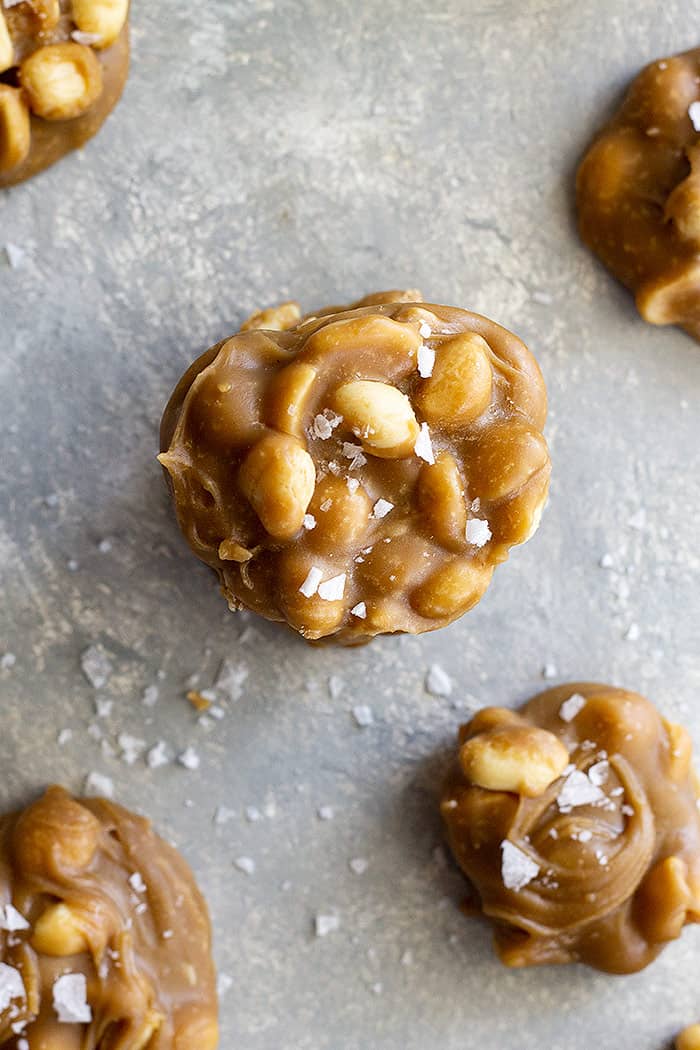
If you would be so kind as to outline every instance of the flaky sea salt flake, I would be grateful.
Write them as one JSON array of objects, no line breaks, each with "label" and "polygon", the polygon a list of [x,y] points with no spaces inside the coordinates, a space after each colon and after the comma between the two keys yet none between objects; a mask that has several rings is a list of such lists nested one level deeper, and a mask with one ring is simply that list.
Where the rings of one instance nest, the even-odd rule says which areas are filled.
[{"label": "flaky sea salt flake", "polygon": [[358,727],[363,728],[367,727],[373,724],[374,721],[372,709],[367,705],[357,705],[353,707],[352,712],[353,717]]},{"label": "flaky sea salt flake", "polygon": [[0,962],[0,1013],[7,1010],[13,1000],[26,998],[26,993],[22,977],[20,971],[7,964]]},{"label": "flaky sea salt flake", "polygon": [[81,973],[69,973],[58,977],[53,986],[53,1006],[59,1022],[72,1024],[81,1023],[89,1023],[92,1019],[92,1011],[90,1006],[87,1002],[87,983],[85,975]]},{"label": "flaky sea salt flake", "polygon": [[414,450],[417,457],[432,465],[435,461],[434,453],[428,425],[423,421],[414,446]]},{"label": "flaky sea salt flake", "polygon": [[559,709],[559,716],[562,721],[569,723],[574,720],[585,706],[587,702],[585,698],[581,694],[573,693],[568,699],[563,702]]},{"label": "flaky sea salt flake", "polygon": [[10,932],[14,932],[28,929],[31,925],[24,917],[12,904],[8,903],[3,906],[0,910],[0,929]]},{"label": "flaky sea salt flake", "polygon": [[90,771],[86,777],[83,788],[83,795],[86,797],[97,797],[102,796],[108,798],[113,798],[114,794],[114,785],[111,778],[96,771]]},{"label": "flaky sea salt flake", "polygon": [[359,602],[350,610],[352,615],[360,619],[365,619],[367,615],[367,610],[365,602]]},{"label": "flaky sea salt flake", "polygon": [[89,683],[96,689],[104,687],[111,676],[113,669],[113,664],[100,644],[93,644],[83,651],[80,657],[81,668]]},{"label": "flaky sea salt flake", "polygon": [[319,584],[318,589],[318,595],[322,600],[329,601],[336,601],[343,598],[346,581],[346,574],[342,573],[330,579]]},{"label": "flaky sea salt flake", "polygon": [[311,514],[306,513],[303,518],[302,523],[303,528],[308,531],[312,531],[316,526],[317,523],[315,517]]},{"label": "flaky sea salt flake", "polygon": [[575,768],[567,776],[557,796],[557,803],[561,811],[565,812],[576,807],[593,804],[602,800],[605,796],[600,787],[593,783],[585,773]]},{"label": "flaky sea salt flake", "polygon": [[431,664],[428,670],[425,679],[425,685],[426,691],[432,695],[439,697],[448,697],[452,694],[453,688],[453,684],[451,679],[447,672],[438,664]]},{"label": "flaky sea salt flake", "polygon": [[504,840],[501,844],[502,858],[501,873],[504,885],[508,889],[519,891],[536,878],[540,870],[538,865],[523,851],[508,840]]},{"label": "flaky sea salt flake", "polygon": [[315,566],[312,566],[309,571],[303,583],[299,588],[299,592],[306,598],[310,598],[316,594],[323,577],[322,571]]},{"label": "flaky sea salt flake", "polygon": [[695,131],[700,133],[700,101],[693,101],[688,108],[688,115]]},{"label": "flaky sea salt flake", "polygon": [[394,504],[387,500],[380,497],[375,503],[370,516],[375,519],[381,519],[383,518],[394,509]]},{"label": "flaky sea salt flake", "polygon": [[255,861],[251,858],[246,856],[242,856],[235,859],[233,863],[236,869],[249,876],[251,876],[255,873],[256,867]]},{"label": "flaky sea salt flake", "polygon": [[177,756],[177,762],[186,769],[190,771],[194,771],[198,769],[200,765],[200,757],[193,747],[188,747]]},{"label": "flaky sea salt flake", "polygon": [[337,931],[340,927],[340,918],[336,915],[331,915],[317,914],[314,921],[315,933],[317,937],[324,937],[333,932]]},{"label": "flaky sea salt flake", "polygon": [[423,343],[418,349],[417,360],[417,366],[419,374],[422,378],[428,378],[432,376],[436,357],[435,350]]},{"label": "flaky sea salt flake", "polygon": [[492,537],[492,533],[488,523],[485,519],[476,518],[472,518],[467,521],[466,530],[466,539],[468,543],[479,548],[485,546]]}]

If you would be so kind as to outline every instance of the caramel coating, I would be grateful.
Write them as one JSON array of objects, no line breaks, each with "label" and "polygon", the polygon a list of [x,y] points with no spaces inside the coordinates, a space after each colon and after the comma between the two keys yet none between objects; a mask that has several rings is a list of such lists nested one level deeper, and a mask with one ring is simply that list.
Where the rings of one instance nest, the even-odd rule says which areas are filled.
[{"label": "caramel coating", "polygon": [[332,308],[302,319],[296,303],[253,315],[240,332],[207,351],[181,378],[162,417],[160,460],[169,477],[179,524],[194,552],[217,572],[231,609],[248,608],[287,624],[308,640],[328,638],[352,645],[386,632],[421,633],[447,624],[480,601],[496,565],[535,530],[548,489],[551,462],[542,432],[546,414],[546,394],[539,368],[526,347],[513,335],[486,319],[460,309],[423,303],[416,291],[374,294],[346,308]]},{"label": "caramel coating", "polygon": [[[20,1036],[31,1050],[63,1047],[84,1050],[112,1047],[116,1050],[214,1050],[218,1042],[217,1009],[210,929],[206,905],[182,856],[155,834],[147,821],[104,799],[75,800],[61,787],[50,787],[40,799],[23,811],[0,818],[0,893],[4,906],[15,909],[13,929],[0,932],[1,979],[12,982],[12,1000],[0,1013],[0,1046],[16,1047]],[[89,1018],[60,1017],[56,983],[67,975],[84,982],[84,1002]]]},{"label": "caramel coating", "polygon": [[635,78],[619,111],[597,136],[581,164],[576,178],[580,236],[611,272],[635,293],[637,307],[643,318],[654,325],[677,324],[700,340],[700,263],[697,256],[700,243],[700,139],[690,114],[700,126],[700,107],[700,48],[651,63]]},{"label": "caramel coating", "polygon": [[0,84],[0,188],[21,182],[54,163],[66,153],[81,146],[97,132],[118,101],[127,78],[129,59],[128,18],[128,0],[21,0],[6,8],[0,7],[0,71],[7,83]]},{"label": "caramel coating", "polygon": [[[542,692],[516,712],[487,707],[459,730],[459,757],[443,786],[441,810],[452,852],[478,895],[481,912],[493,921],[496,951],[507,966],[520,966],[578,961],[610,973],[631,973],[646,967],[671,939],[678,938],[685,924],[700,921],[700,814],[686,731],[665,721],[648,700],[636,694],[605,685],[575,684]],[[557,757],[557,745],[568,758],[564,768]]]}]

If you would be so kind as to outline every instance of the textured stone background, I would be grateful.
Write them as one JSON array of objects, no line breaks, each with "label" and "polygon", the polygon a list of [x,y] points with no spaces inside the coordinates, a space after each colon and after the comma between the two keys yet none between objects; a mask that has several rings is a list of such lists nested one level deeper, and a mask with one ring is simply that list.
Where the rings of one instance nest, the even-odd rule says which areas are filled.
[{"label": "textured stone background", "polygon": [[[112,777],[120,799],[149,813],[190,859],[212,904],[219,965],[234,980],[222,1006],[223,1046],[257,1050],[589,1050],[660,1050],[681,1025],[700,1017],[700,930],[691,930],[644,974],[620,980],[575,968],[507,973],[493,960],[487,931],[458,914],[462,881],[441,856],[434,797],[442,756],[468,706],[518,702],[541,687],[545,663],[559,679],[594,678],[638,688],[688,725],[700,747],[698,394],[700,351],[684,334],[642,325],[629,298],[579,246],[572,222],[571,180],[576,160],[629,77],[654,56],[696,45],[700,0],[587,0],[402,0],[167,3],[155,0],[135,7],[133,72],[122,103],[96,142],[37,179],[0,197],[0,239],[25,253],[14,269],[0,256],[1,559],[0,651],[17,656],[0,673],[1,804],[25,801],[52,779],[77,789],[90,769]],[[154,455],[160,409],[184,365],[256,307],[296,294],[308,308],[408,282],[432,299],[482,310],[518,332],[539,356],[552,398],[548,433],[556,466],[550,504],[537,537],[502,567],[482,605],[461,622],[431,637],[379,641],[362,651],[313,650],[264,622],[249,630],[226,611],[210,574],[191,559],[175,527]],[[209,686],[223,656],[250,669],[242,696],[215,727],[202,727],[183,696],[188,675]],[[119,731],[199,752],[201,768],[128,766],[85,731],[92,722],[113,742]],[[99,641],[115,667],[100,697],[115,701],[110,717],[94,719],[95,692],[80,671],[80,652]],[[436,661],[454,678],[452,698],[431,698],[423,689],[426,668]],[[322,939],[313,937],[313,917],[336,913],[341,928]],[[372,705],[376,722],[361,731],[349,712],[359,702]],[[161,695],[153,710],[141,704],[142,690],[157,681]],[[224,825],[211,823],[219,804],[236,812]],[[240,856],[256,861],[252,876],[234,868]],[[347,867],[358,856],[369,862],[362,876]],[[339,697],[328,695],[331,674],[343,684]],[[75,735],[62,747],[55,737],[65,727]],[[333,820],[317,818],[323,805],[334,807]]]}]

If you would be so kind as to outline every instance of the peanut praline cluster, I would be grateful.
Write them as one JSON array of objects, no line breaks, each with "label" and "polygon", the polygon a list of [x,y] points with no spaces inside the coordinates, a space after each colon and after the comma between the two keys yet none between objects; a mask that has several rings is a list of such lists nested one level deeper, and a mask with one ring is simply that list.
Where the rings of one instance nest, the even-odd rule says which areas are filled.
[{"label": "peanut praline cluster", "polygon": [[698,810],[698,782],[692,769],[690,736],[682,727],[664,720],[647,699],[633,693],[603,685],[579,684],[546,691],[516,712],[501,708],[485,708],[460,730],[458,759],[445,785],[441,807],[453,855],[472,883],[478,899],[477,909],[494,922],[496,947],[502,961],[511,966],[580,961],[607,972],[630,974],[648,965],[669,941],[678,937],[685,923],[700,922],[700,814]]},{"label": "peanut praline cluster", "polygon": [[635,78],[620,109],[595,139],[580,166],[576,181],[581,238],[599,257],[609,270],[635,293],[637,309],[650,324],[678,324],[700,340],[700,48],[651,63]]},{"label": "peanut praline cluster", "polygon": [[127,76],[129,53],[127,22],[129,0],[18,0],[0,7],[0,186],[12,185],[25,179],[53,163],[70,150],[78,147],[95,134],[118,100]]},{"label": "peanut praline cluster", "polygon": [[19,1050],[41,1050],[46,1047],[128,1050],[214,1050],[218,1041],[217,1008],[209,920],[205,903],[183,858],[153,832],[148,822],[106,799],[76,800],[60,787],[53,787],[26,810],[0,818],[0,1044]]},{"label": "peanut praline cluster", "polygon": [[211,349],[190,368],[176,388],[162,420],[160,461],[168,473],[179,523],[194,552],[218,572],[228,603],[286,623],[310,641],[327,637],[352,644],[386,632],[420,633],[447,624],[477,603],[512,545],[524,542],[536,529],[548,489],[551,462],[542,432],[547,400],[538,364],[520,340],[491,321],[463,310],[424,303],[416,292],[388,292],[302,319],[295,303],[254,315],[238,334]]}]

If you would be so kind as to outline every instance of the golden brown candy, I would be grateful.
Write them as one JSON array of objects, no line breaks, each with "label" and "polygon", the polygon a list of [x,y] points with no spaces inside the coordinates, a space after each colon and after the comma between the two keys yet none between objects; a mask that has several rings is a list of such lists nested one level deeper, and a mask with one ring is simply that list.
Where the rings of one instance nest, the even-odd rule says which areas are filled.
[{"label": "golden brown candy", "polygon": [[603,685],[573,684],[543,692],[516,712],[487,707],[460,729],[458,757],[444,786],[441,809],[453,854],[478,894],[481,911],[494,922],[496,948],[502,961],[510,967],[577,960],[614,974],[642,970],[687,923],[700,921],[700,819],[696,786],[690,766],[687,734],[663,720],[649,701],[633,693]]},{"label": "golden brown candy", "polygon": [[295,303],[254,314],[238,334],[211,349],[188,370],[173,394],[162,421],[160,459],[170,478],[179,523],[194,552],[217,571],[230,606],[251,608],[274,620],[284,621],[310,641],[326,637],[352,644],[385,632],[424,632],[450,622],[479,601],[498,562],[535,530],[547,493],[551,466],[543,431],[547,397],[537,364],[520,340],[495,324],[468,311],[421,303],[417,292],[391,292],[302,319]]},{"label": "golden brown candy", "polygon": [[700,48],[650,63],[634,80],[620,109],[598,135],[581,163],[576,179],[580,235],[611,272],[635,293],[638,312],[651,324],[678,324],[700,339],[700,265],[697,254],[700,241]]},{"label": "golden brown candy", "polygon": [[52,787],[26,810],[0,818],[0,887],[4,918],[0,944],[4,1001],[10,996],[8,1008],[0,1010],[0,1046],[15,1047],[18,1029],[30,1049],[67,1046],[91,1050],[113,1045],[121,1050],[147,1049],[214,1050],[218,1041],[215,978],[211,955],[211,935],[206,905],[183,858],[155,834],[147,821],[104,799],[74,799],[60,787]]}]

